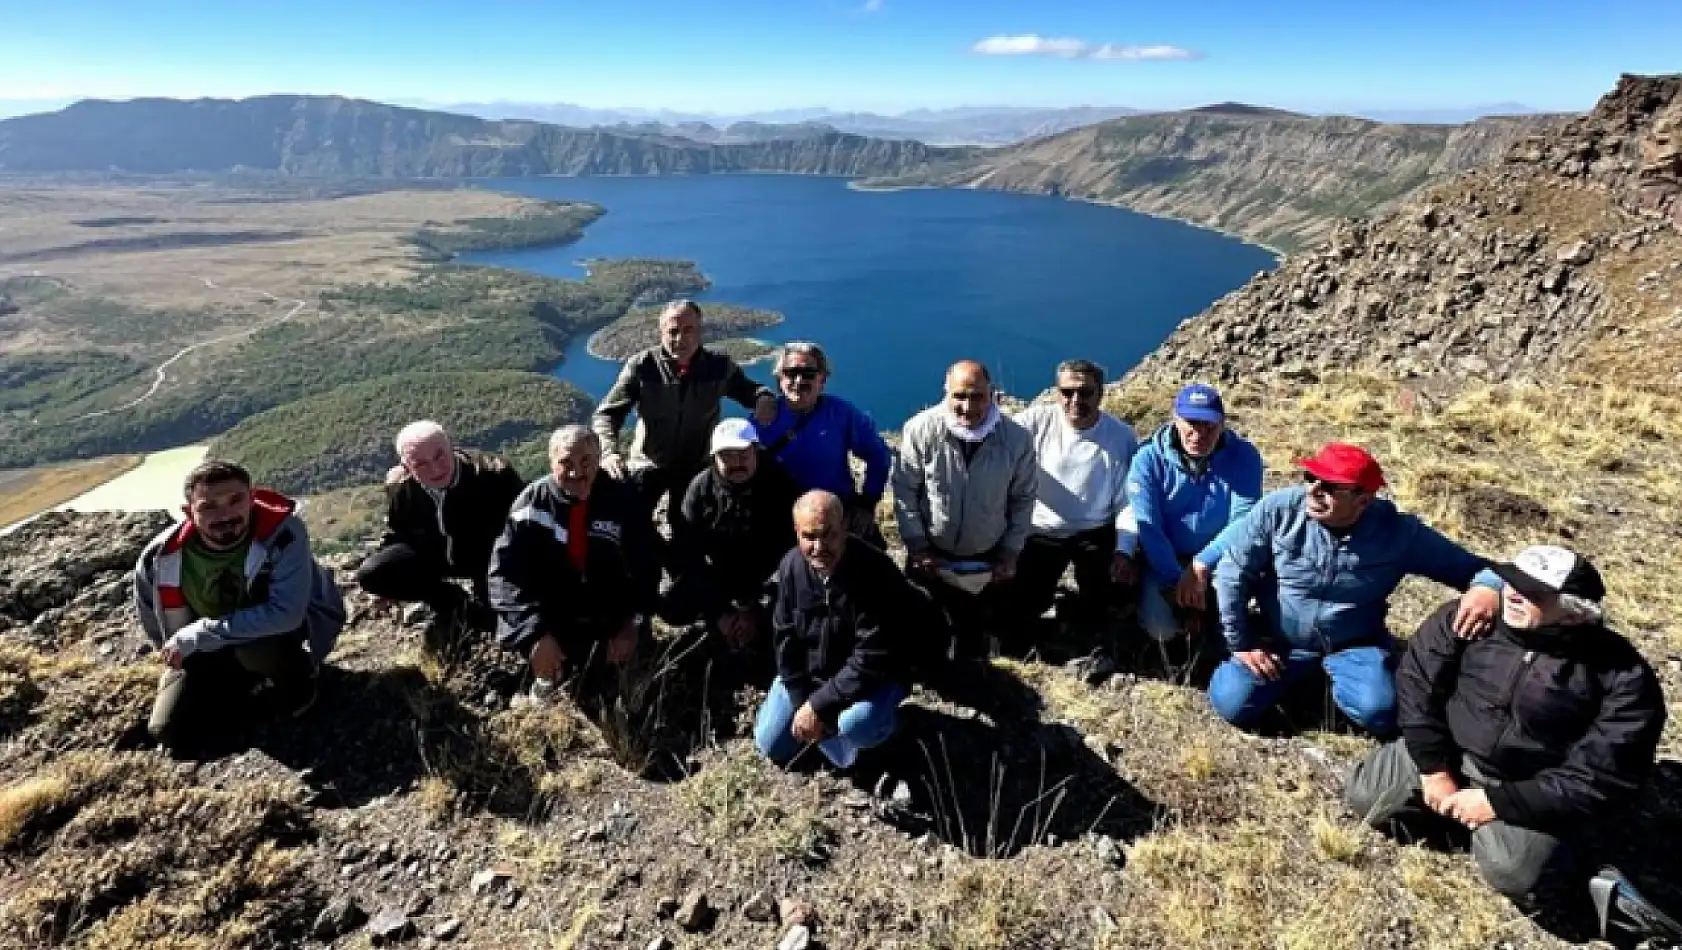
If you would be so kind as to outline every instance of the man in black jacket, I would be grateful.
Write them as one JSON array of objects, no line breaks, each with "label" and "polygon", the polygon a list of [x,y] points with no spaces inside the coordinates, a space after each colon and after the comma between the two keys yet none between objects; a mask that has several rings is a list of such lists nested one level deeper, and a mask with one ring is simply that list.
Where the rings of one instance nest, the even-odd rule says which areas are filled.
[{"label": "man in black jacket", "polygon": [[656,602],[659,571],[653,556],[653,524],[635,491],[600,471],[600,444],[590,429],[574,425],[556,430],[549,443],[551,474],[528,485],[513,504],[492,553],[489,574],[490,600],[498,618],[498,641],[528,657],[535,678],[552,686],[567,671],[582,671],[599,652],[612,665],[623,665],[632,659]]},{"label": "man in black jacket", "polygon": [[662,616],[670,623],[687,624],[701,618],[733,648],[741,648],[760,638],[770,625],[765,602],[771,579],[784,556],[794,547],[792,509],[800,491],[778,464],[760,455],[754,427],[745,419],[726,419],[715,428],[711,441],[712,465],[692,480],[677,512],[670,519],[672,534],[669,564],[675,580],[665,599]]},{"label": "man in black jacket", "polygon": [[1471,852],[1487,883],[1521,905],[1570,883],[1570,844],[1589,823],[1632,798],[1651,772],[1666,713],[1656,676],[1634,646],[1604,625],[1602,579],[1587,559],[1560,547],[1533,547],[1493,571],[1501,581],[1501,619],[1488,637],[1469,641],[1454,634],[1455,602],[1444,606],[1414,635],[1396,676],[1402,739],[1379,748],[1354,772],[1345,794],[1350,807],[1378,828],[1409,816],[1440,816],[1471,829]]},{"label": "man in black jacket", "polygon": [[473,588],[473,599],[481,609],[487,602],[486,575],[492,547],[515,497],[525,482],[506,460],[493,455],[475,455],[455,449],[446,431],[436,422],[424,419],[404,427],[395,439],[400,462],[387,476],[388,529],[381,547],[358,567],[357,580],[365,592],[390,601],[427,603],[436,612],[432,631],[446,628],[468,604],[468,597],[451,579],[467,579]]},{"label": "man in black jacket", "polygon": [[[615,478],[636,483],[651,511],[669,490],[674,496],[670,506],[675,507],[693,476],[707,466],[709,436],[721,418],[721,401],[727,397],[753,411],[762,422],[769,423],[778,411],[775,395],[767,388],[752,382],[730,356],[702,348],[702,309],[692,301],[677,301],[664,308],[659,320],[660,343],[628,359],[613,386],[596,409],[591,425],[603,445],[603,468]],[[639,419],[628,464],[618,450],[618,433],[633,410]]]},{"label": "man in black jacket", "polygon": [[772,761],[788,762],[813,742],[833,765],[844,768],[852,766],[860,750],[885,743],[897,726],[897,708],[909,693],[908,648],[913,637],[930,633],[917,627],[931,618],[933,610],[886,555],[848,532],[842,500],[827,491],[811,491],[793,508],[798,547],[786,555],[778,570],[778,591],[773,618],[778,677],[758,714],[754,729],[757,748]]}]

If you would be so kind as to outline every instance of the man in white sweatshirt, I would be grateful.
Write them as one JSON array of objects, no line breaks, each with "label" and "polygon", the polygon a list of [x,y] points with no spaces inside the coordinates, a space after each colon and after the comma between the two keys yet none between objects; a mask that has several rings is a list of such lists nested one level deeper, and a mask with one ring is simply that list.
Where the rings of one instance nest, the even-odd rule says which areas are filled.
[{"label": "man in white sweatshirt", "polygon": [[1139,441],[1131,426],[1101,410],[1104,370],[1088,360],[1068,360],[1059,365],[1056,376],[1056,403],[1034,406],[1016,415],[1016,421],[1029,432],[1036,450],[1040,472],[1031,529],[1008,594],[1016,636],[1027,636],[1053,601],[1065,570],[1073,563],[1077,588],[1076,613],[1084,618],[1100,618],[1120,599],[1118,589],[1133,584],[1134,572],[1130,552],[1136,542],[1128,505],[1127,474]]}]

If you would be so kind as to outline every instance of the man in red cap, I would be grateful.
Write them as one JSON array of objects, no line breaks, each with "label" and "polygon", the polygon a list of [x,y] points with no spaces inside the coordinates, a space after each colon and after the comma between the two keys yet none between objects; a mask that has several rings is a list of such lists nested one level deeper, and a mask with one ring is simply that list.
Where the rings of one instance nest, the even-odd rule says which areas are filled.
[{"label": "man in red cap", "polygon": [[[1335,704],[1356,724],[1382,737],[1396,732],[1393,642],[1385,624],[1389,598],[1406,575],[1423,575],[1464,592],[1487,563],[1377,494],[1386,482],[1377,460],[1358,446],[1331,442],[1312,458],[1299,462],[1304,483],[1267,494],[1231,533],[1215,581],[1221,623],[1231,656],[1216,670],[1209,688],[1210,701],[1225,720],[1248,726],[1279,701],[1290,685],[1318,666],[1330,676]],[[1456,613],[1455,626],[1464,633],[1481,632],[1494,621],[1485,600],[1469,599]],[[1252,598],[1260,608],[1260,626],[1249,615]]]}]

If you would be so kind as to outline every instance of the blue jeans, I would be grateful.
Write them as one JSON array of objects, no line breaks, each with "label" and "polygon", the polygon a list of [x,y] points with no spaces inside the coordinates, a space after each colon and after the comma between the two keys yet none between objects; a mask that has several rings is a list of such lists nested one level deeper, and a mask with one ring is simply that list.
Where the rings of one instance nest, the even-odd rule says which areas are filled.
[{"label": "blue jeans", "polygon": [[1377,736],[1388,737],[1396,733],[1396,700],[1392,654],[1388,649],[1376,646],[1362,646],[1339,650],[1327,655],[1292,649],[1285,659],[1283,675],[1273,682],[1260,678],[1235,658],[1229,657],[1214,673],[1207,693],[1216,712],[1233,725],[1247,726],[1280,701],[1290,687],[1320,664],[1331,679],[1333,701],[1353,722]]},{"label": "blue jeans", "polygon": [[[899,684],[887,684],[870,696],[847,706],[838,717],[836,734],[818,743],[819,751],[834,765],[844,768],[852,765],[860,750],[878,746],[891,737],[897,727],[897,708],[908,695],[907,689]],[[786,763],[803,750],[803,744],[792,735],[791,728],[797,709],[781,679],[775,682],[757,715],[754,730],[756,744],[761,753],[775,762]]]}]

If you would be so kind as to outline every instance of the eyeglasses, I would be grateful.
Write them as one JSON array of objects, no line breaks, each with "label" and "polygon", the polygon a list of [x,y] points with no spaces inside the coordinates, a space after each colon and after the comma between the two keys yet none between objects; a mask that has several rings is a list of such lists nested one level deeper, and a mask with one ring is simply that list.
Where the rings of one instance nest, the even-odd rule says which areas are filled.
[{"label": "eyeglasses", "polygon": [[1332,495],[1353,493],[1358,490],[1357,486],[1351,484],[1328,481],[1310,472],[1303,472],[1303,481],[1311,491],[1320,491]]},{"label": "eyeglasses", "polygon": [[1091,387],[1058,387],[1057,391],[1062,399],[1085,401],[1093,398],[1096,394],[1096,389]]},{"label": "eyeglasses", "polygon": [[818,369],[814,367],[786,367],[780,371],[783,377],[793,380],[815,380],[821,375]]}]

